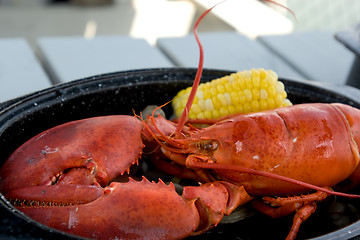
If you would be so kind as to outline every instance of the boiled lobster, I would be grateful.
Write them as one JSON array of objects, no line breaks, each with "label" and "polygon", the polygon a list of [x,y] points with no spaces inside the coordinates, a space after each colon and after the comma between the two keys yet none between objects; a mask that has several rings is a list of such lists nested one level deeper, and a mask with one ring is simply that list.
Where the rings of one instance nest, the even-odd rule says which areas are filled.
[{"label": "boiled lobster", "polygon": [[[270,215],[282,215],[297,211],[290,239],[296,234],[299,224],[316,209],[314,202],[323,200],[328,194],[347,195],[315,186],[332,187],[346,179],[351,179],[355,183],[359,182],[358,173],[359,153],[358,148],[360,111],[349,106],[340,104],[303,104],[276,110],[237,116],[224,120],[204,129],[182,128],[181,137],[169,137],[177,125],[159,116],[143,123],[133,116],[108,116],[81,120],[64,124],[48,130],[32,138],[13,153],[1,169],[0,191],[19,209],[32,218],[49,226],[71,233],[91,238],[134,238],[175,239],[202,232],[217,224],[225,213],[229,213],[238,206],[252,200],[256,196],[284,196],[310,192],[312,188],[319,191],[309,195],[282,199],[265,197],[263,201],[279,207],[275,209],[262,203],[258,200],[252,202],[254,207]],[[176,163],[195,170],[198,175],[210,182],[197,187],[185,187],[182,196],[178,195],[171,184],[151,183],[144,178],[141,182],[130,179],[127,183],[108,183],[117,176],[125,174],[138,160],[144,145],[142,137],[147,139],[156,138],[160,143],[162,152]],[[315,168],[318,175],[311,174]]]},{"label": "boiled lobster", "polygon": [[[145,120],[137,116],[108,116],[85,119],[67,123],[50,129],[37,135],[18,148],[8,159],[0,171],[0,192],[21,211],[37,221],[54,228],[83,237],[99,239],[179,239],[201,233],[217,225],[225,214],[230,214],[235,208],[248,202],[256,209],[274,217],[295,213],[293,224],[287,239],[294,239],[301,225],[316,209],[316,203],[322,201],[329,195],[360,198],[360,196],[336,192],[330,189],[345,181],[355,187],[360,181],[359,151],[360,135],[360,110],[341,104],[302,104],[270,111],[228,117],[202,129],[190,125],[184,126],[202,71],[202,48],[200,44],[200,64],[191,96],[182,117],[177,124],[159,116],[150,116]],[[157,183],[149,181],[144,177],[139,180],[130,176],[131,169],[138,164],[145,145],[151,149],[150,157],[156,162],[164,165],[163,169],[179,175],[193,178],[201,182],[200,186],[185,186],[180,196],[172,184],[167,185],[161,180]],[[210,9],[197,22],[194,29],[205,15]]]}]

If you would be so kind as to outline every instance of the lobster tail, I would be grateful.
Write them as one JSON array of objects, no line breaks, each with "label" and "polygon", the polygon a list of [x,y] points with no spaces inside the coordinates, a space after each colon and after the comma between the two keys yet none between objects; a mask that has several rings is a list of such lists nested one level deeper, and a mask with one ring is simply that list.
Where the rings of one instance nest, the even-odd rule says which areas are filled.
[{"label": "lobster tail", "polygon": [[360,172],[359,157],[360,135],[360,110],[350,106],[342,104],[332,104],[346,119],[350,129],[349,134],[351,137],[351,141],[349,144],[353,150],[355,156],[357,156],[357,164],[353,167],[357,166],[349,178],[348,178],[343,182],[338,185],[338,188],[342,191],[346,191],[355,187],[360,184]]},{"label": "lobster tail", "polygon": [[344,115],[350,128],[350,134],[352,138],[356,145],[355,147],[357,151],[357,153],[360,145],[360,110],[355,108],[348,105],[340,104],[336,103],[331,105],[341,112],[339,113]]}]

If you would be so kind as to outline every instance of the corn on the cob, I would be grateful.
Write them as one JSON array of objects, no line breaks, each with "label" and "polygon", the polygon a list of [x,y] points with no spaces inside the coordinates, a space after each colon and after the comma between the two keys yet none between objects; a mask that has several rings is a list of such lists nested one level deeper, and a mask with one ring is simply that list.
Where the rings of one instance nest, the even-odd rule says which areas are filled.
[{"label": "corn on the cob", "polygon": [[[257,69],[250,69],[252,70],[239,72],[213,80],[210,82],[200,84],[197,91],[194,101],[189,113],[189,119],[216,119],[225,116],[237,113],[246,113],[259,111],[292,105],[292,104],[287,98],[287,94],[284,88],[284,84],[278,80],[277,74],[271,70]],[[180,91],[174,98],[172,103],[175,115],[178,119],[180,117],[188,99],[191,87]]]}]

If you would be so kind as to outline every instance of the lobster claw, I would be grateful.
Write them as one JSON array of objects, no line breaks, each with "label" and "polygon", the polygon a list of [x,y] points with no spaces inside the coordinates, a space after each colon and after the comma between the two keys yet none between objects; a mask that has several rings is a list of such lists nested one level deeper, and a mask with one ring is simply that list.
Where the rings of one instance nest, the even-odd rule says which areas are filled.
[{"label": "lobster claw", "polygon": [[[132,180],[126,183],[119,183],[113,182],[109,186],[104,188],[101,195],[97,199],[86,204],[62,206],[34,207],[19,207],[20,210],[33,219],[51,227],[80,236],[95,239],[175,239],[182,238],[193,232],[199,219],[193,201],[185,201],[170,187],[161,182],[157,184],[153,184],[144,179],[143,181],[139,182]],[[181,218],[181,224],[179,224]]]},{"label": "lobster claw", "polygon": [[142,139],[140,130],[142,126],[141,122],[133,116],[120,116],[112,116],[98,117],[80,120],[67,123],[57,126],[39,134],[29,140],[21,146],[10,156],[1,169],[0,174],[0,190],[3,194],[16,189],[37,186],[65,184],[91,184],[98,183],[104,187],[114,178],[128,171],[133,164],[137,163],[144,146]]},{"label": "lobster claw", "polygon": [[224,215],[228,215],[239,206],[245,204],[253,199],[245,190],[243,186],[239,186],[223,181],[215,181],[217,182],[207,183],[197,187],[191,186],[184,188],[183,195],[184,198],[189,200],[192,199],[196,199],[195,203],[199,212],[201,220],[197,229],[192,235],[197,235],[202,233],[210,229],[218,224],[222,219]]},{"label": "lobster claw", "polygon": [[[177,194],[173,185],[167,185],[160,180],[158,183],[150,182],[144,177],[140,182],[131,179],[126,183],[120,183],[114,182],[103,189],[99,186],[83,186],[83,188],[94,188],[95,192],[102,190],[100,195],[87,203],[69,203],[65,205],[57,204],[45,206],[18,206],[20,210],[33,219],[51,227],[67,232],[89,238],[103,239],[180,239],[192,235],[199,234],[216,225],[221,220],[223,215],[237,206],[239,202],[228,199],[242,193],[241,187],[223,182],[208,183],[197,187],[184,187],[183,197]],[[77,192],[75,184],[72,191]],[[41,192],[43,187],[38,187]]]}]

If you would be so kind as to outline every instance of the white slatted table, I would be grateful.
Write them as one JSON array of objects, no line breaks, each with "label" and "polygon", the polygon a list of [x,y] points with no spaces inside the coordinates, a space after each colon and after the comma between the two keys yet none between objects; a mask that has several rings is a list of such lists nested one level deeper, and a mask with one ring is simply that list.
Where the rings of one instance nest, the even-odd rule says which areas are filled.
[{"label": "white slatted table", "polygon": [[[260,43],[235,32],[214,32],[210,33],[202,33],[198,35],[204,47],[204,67],[209,68],[232,70],[236,71],[245,70],[253,68],[260,68],[271,69],[278,73],[279,76],[290,78],[303,79],[303,75],[295,70],[284,61],[270,51]],[[178,38],[164,38],[158,40],[157,45],[177,66],[186,67],[198,67],[199,51],[194,36],[190,35],[189,36]]]},{"label": "white slatted table", "polygon": [[290,65],[303,74],[307,80],[330,82],[337,84],[345,84],[355,56],[352,52],[347,49],[334,38],[334,34],[330,32],[320,32],[293,33],[288,35],[268,36],[259,37],[259,41],[281,57]]},{"label": "white slatted table", "polygon": [[[137,39],[126,36],[103,36],[88,40],[81,37],[58,37],[40,38],[38,42],[40,61],[34,51],[24,39],[18,38],[0,39],[0,103],[35,91],[41,90],[57,83],[65,82],[103,73],[134,69],[168,67],[198,67],[199,49],[192,34],[184,37],[159,39],[156,47],[152,46],[142,39]],[[253,68],[263,68],[275,70],[280,77],[292,79],[304,79],[334,83],[339,85],[345,84],[355,55],[334,39],[332,34],[327,32],[301,33],[273,36],[262,36],[255,41],[235,32],[213,32],[211,33],[201,33],[200,38],[204,46],[205,56],[205,68],[211,68],[237,71]]]},{"label": "white slatted table", "polygon": [[26,40],[21,38],[7,38],[5,39],[0,39],[0,103],[4,101],[22,96],[51,86],[51,83],[48,77],[30,46]]},{"label": "white slatted table", "polygon": [[53,37],[41,38],[38,42],[40,55],[51,78],[56,83],[65,82],[90,76],[105,73],[125,70],[145,68],[172,67],[173,65],[158,49],[152,46],[143,39],[138,39],[125,36],[100,36],[89,40],[79,37]]}]

